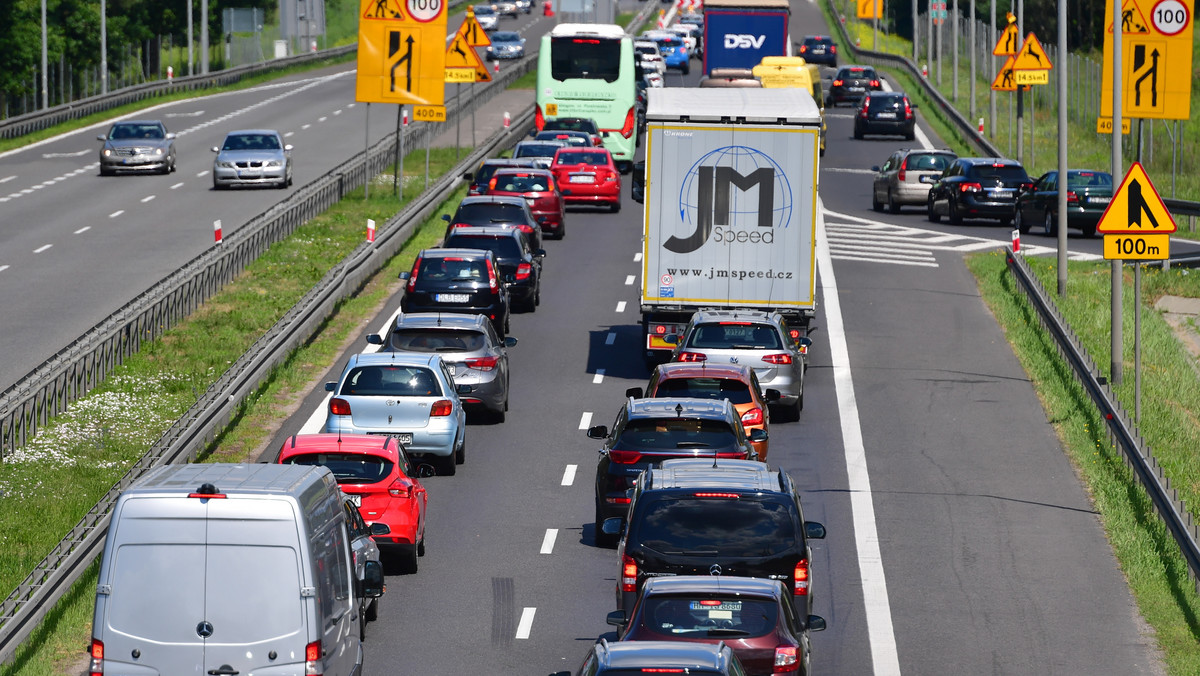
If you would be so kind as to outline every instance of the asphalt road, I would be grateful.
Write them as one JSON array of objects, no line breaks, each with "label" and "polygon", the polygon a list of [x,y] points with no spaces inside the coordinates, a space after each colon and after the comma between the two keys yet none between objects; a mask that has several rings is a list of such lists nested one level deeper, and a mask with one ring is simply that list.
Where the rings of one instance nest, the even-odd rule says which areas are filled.
[{"label": "asphalt road", "polygon": [[[816,671],[831,674],[1162,674],[1099,522],[1028,381],[964,267],[963,254],[1008,243],[1010,229],[990,226],[934,226],[916,211],[893,216],[869,211],[870,167],[905,142],[895,140],[852,141],[849,115],[830,110],[829,146],[820,177],[826,219],[820,240],[820,308],[803,415],[798,423],[772,425],[772,462],[791,473],[801,488],[807,518],[825,523],[829,536],[814,543],[815,612],[828,620],[830,629],[814,636]],[[566,240],[547,243],[542,306],[513,320],[512,407],[504,424],[470,426],[467,459],[456,476],[429,478],[428,552],[415,576],[390,576],[378,622],[368,627],[366,674],[488,673],[539,674],[575,669],[590,643],[609,633],[603,616],[614,607],[615,552],[594,546],[591,519],[597,442],[584,437],[583,428],[613,420],[627,387],[645,384],[637,312],[641,211],[627,199],[619,215],[572,210]],[[313,392],[271,445],[270,456],[285,436],[321,423],[323,392]],[[824,32],[816,7],[797,2],[792,23]],[[364,333],[382,330],[399,304],[397,296]],[[1097,243],[1071,238],[1079,256],[1095,253]],[[332,380],[361,341],[325,374]],[[686,82],[673,73],[668,85]]]}]

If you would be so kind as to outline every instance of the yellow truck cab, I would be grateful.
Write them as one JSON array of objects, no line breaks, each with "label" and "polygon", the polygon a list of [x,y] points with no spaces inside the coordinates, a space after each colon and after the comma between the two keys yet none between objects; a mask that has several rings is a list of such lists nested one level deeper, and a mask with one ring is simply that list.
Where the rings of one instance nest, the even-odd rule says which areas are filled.
[{"label": "yellow truck cab", "polygon": [[819,152],[822,157],[825,153],[827,129],[824,116],[824,102],[823,89],[820,71],[817,65],[808,63],[802,57],[786,56],[765,56],[752,70],[753,75],[761,82],[763,88],[803,88],[810,92],[820,111],[821,119],[820,146]]}]

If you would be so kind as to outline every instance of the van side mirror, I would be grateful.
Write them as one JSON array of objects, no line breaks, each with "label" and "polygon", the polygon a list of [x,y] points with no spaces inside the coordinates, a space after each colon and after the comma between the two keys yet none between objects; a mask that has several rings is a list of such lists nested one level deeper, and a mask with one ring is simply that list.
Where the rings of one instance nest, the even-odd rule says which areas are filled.
[{"label": "van side mirror", "polygon": [[638,161],[633,166],[631,180],[631,199],[636,202],[640,203],[644,203],[645,180],[645,161]]},{"label": "van side mirror", "polygon": [[382,337],[378,334],[369,334],[365,337],[368,344],[377,345],[383,345]]},{"label": "van side mirror", "polygon": [[384,592],[384,580],[382,564],[380,561],[369,561],[364,562],[364,571],[362,580],[363,586],[363,595],[367,597],[376,598],[381,597]]},{"label": "van side mirror", "polygon": [[639,399],[643,397],[643,392],[642,388],[638,387],[634,387],[626,390],[625,394],[626,398],[631,398]]},{"label": "van side mirror", "polygon": [[587,437],[595,439],[605,439],[608,435],[608,431],[606,425],[599,425],[588,428],[587,432]]}]

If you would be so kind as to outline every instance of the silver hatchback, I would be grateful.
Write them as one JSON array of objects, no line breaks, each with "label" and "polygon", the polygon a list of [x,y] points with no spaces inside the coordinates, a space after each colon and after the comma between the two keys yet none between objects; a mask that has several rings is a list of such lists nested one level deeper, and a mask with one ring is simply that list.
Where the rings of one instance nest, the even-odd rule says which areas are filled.
[{"label": "silver hatchback", "polygon": [[498,423],[504,421],[509,402],[509,364],[507,348],[515,346],[518,341],[513,337],[499,338],[488,319],[481,315],[430,313],[399,314],[386,339],[378,334],[367,335],[368,343],[382,346],[383,350],[402,352],[435,353],[447,364],[464,404],[483,406]]},{"label": "silver hatchback", "polygon": [[221,146],[211,148],[216,155],[213,168],[213,189],[221,189],[233,186],[272,186],[283,189],[292,185],[293,173],[291,154],[293,146],[284,142],[279,132],[272,130],[241,130],[228,133]]},{"label": "silver hatchback", "polygon": [[780,394],[779,404],[782,408],[779,413],[783,419],[797,420],[803,407],[804,375],[811,339],[788,326],[786,319],[778,313],[753,311],[696,311],[674,349],[672,360],[678,362],[703,362],[715,364],[739,364],[749,366],[753,369],[761,387],[778,390]]},{"label": "silver hatchback", "polygon": [[902,149],[893,152],[883,166],[871,167],[876,173],[873,183],[872,206],[875,211],[882,211],[885,204],[891,213],[898,213],[903,204],[926,206],[930,188],[947,168],[957,159],[957,155],[949,150]]}]

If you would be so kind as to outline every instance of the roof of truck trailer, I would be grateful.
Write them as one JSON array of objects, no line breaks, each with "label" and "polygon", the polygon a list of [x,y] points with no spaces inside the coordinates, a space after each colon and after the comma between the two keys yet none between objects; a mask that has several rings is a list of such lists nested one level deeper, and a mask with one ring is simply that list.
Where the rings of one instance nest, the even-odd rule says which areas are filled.
[{"label": "roof of truck trailer", "polygon": [[783,120],[792,124],[821,124],[820,112],[811,94],[803,89],[747,89],[670,87],[648,89],[647,121],[679,121],[684,118],[694,122],[710,121],[715,122],[724,119],[740,119],[747,122],[777,123]]},{"label": "roof of truck trailer", "polygon": [[790,12],[790,4],[789,0],[706,0],[703,5],[705,11],[717,9],[782,9]]}]

